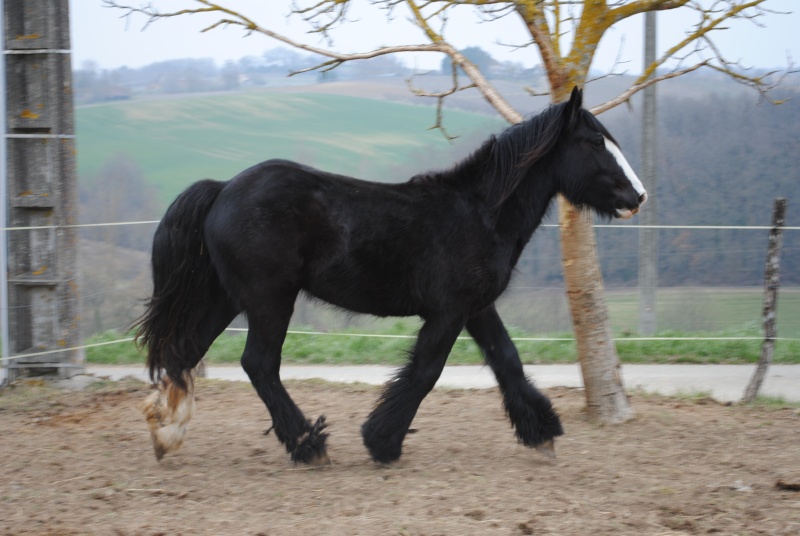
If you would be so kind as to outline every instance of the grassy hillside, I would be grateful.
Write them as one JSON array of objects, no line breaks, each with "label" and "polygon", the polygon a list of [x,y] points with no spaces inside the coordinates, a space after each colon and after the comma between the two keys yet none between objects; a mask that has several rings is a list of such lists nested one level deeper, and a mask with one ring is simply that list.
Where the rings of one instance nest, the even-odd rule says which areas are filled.
[{"label": "grassy hillside", "polygon": [[[110,155],[120,152],[128,153],[144,171],[147,182],[158,186],[160,200],[165,204],[190,183],[203,178],[227,179],[251,165],[270,158],[288,158],[330,171],[376,180],[385,180],[391,169],[407,165],[412,173],[419,170],[414,164],[416,155],[434,150],[448,151],[448,143],[439,132],[427,130],[434,120],[433,108],[337,95],[258,92],[204,96],[180,96],[149,100],[136,100],[79,108],[76,115],[79,174],[82,181],[92,181]],[[503,127],[499,120],[451,110],[447,115],[448,130],[455,135],[475,137],[473,133],[480,132],[485,137]],[[445,158],[438,165],[447,167],[451,162]]]}]

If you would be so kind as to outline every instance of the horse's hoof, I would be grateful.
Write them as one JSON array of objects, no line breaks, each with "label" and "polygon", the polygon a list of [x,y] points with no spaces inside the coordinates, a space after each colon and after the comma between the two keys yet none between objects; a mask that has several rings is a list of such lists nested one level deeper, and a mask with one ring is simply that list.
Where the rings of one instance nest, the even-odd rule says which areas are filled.
[{"label": "horse's hoof", "polygon": [[394,445],[390,444],[370,445],[369,446],[365,440],[365,444],[373,461],[380,465],[389,466],[395,462],[397,462],[401,456],[402,448],[399,444]]},{"label": "horse's hoof", "polygon": [[323,452],[322,454],[318,455],[309,461],[308,460],[307,465],[312,466],[316,466],[320,467],[328,465],[331,465],[331,461],[327,453]]},{"label": "horse's hoof", "polygon": [[168,451],[164,446],[159,443],[156,436],[152,434],[151,438],[153,443],[154,451],[156,459],[160,462],[161,460]]},{"label": "horse's hoof", "polygon": [[363,443],[375,463],[383,465],[388,465],[396,461],[400,458],[402,451],[402,436],[398,437],[396,433],[394,437],[379,434],[369,420],[362,425],[362,435]]},{"label": "horse's hoof", "polygon": [[326,450],[326,441],[329,434],[324,431],[327,426],[325,416],[320,416],[313,425],[308,420],[306,423],[306,430],[303,436],[299,438],[295,448],[291,452],[291,458],[294,463],[300,463],[315,466],[330,465],[330,460]]},{"label": "horse's hoof", "polygon": [[299,448],[291,454],[292,461],[296,464],[301,464],[311,466],[320,467],[332,464],[328,454],[324,449],[324,444],[321,447],[317,446],[312,449],[306,448]]},{"label": "horse's hoof", "polygon": [[170,382],[166,382],[144,400],[140,406],[145,416],[150,431],[155,457],[159,461],[168,453],[178,450],[182,445],[187,432],[187,426],[194,412],[195,406],[194,397],[192,393],[178,388]]},{"label": "horse's hoof", "polygon": [[552,439],[535,446],[535,449],[549,458],[553,459],[557,458],[555,448],[555,441]]}]

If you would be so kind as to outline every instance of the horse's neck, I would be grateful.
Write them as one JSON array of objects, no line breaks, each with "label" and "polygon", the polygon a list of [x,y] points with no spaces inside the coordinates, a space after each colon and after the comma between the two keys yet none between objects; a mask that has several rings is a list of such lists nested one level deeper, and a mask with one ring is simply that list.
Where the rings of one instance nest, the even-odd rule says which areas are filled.
[{"label": "horse's neck", "polygon": [[522,248],[528,242],[546,214],[549,205],[557,191],[556,181],[545,165],[537,164],[533,166],[528,175],[495,211],[496,216],[496,232],[507,240],[513,243],[520,253]]},{"label": "horse's neck", "polygon": [[476,151],[447,172],[441,173],[438,179],[443,180],[445,176],[450,183],[471,190],[472,194],[484,200],[485,207],[498,238],[504,242],[518,255],[541,222],[553,197],[557,192],[557,181],[554,176],[546,158],[534,164],[529,171],[527,177],[511,192],[503,192],[504,182],[493,176],[495,165],[492,155],[493,139],[488,141]]}]

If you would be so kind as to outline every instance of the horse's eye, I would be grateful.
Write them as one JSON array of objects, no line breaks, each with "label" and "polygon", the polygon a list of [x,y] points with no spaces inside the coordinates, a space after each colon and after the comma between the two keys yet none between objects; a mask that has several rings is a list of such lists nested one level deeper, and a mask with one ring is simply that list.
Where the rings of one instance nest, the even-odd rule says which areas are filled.
[{"label": "horse's eye", "polygon": [[598,133],[592,140],[592,144],[597,146],[600,147],[600,146],[604,146],[605,142],[605,138],[602,134]]}]

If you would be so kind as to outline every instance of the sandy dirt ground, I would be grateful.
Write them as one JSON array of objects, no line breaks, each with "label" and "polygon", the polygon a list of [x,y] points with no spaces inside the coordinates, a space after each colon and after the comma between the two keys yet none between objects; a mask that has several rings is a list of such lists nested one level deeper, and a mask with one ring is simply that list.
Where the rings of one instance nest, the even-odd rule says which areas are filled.
[{"label": "sandy dirt ground", "polygon": [[325,413],[330,423],[329,453],[333,464],[323,468],[294,467],[273,434],[263,435],[271,423],[258,397],[248,384],[198,380],[197,410],[183,449],[156,462],[147,429],[137,406],[150,389],[139,382],[100,382],[80,391],[62,391],[32,380],[0,390],[0,534],[235,535],[445,535],[572,534],[577,535],[800,534],[800,492],[790,488],[800,483],[800,413],[796,408],[728,406],[706,399],[680,399],[632,394],[637,419],[620,426],[600,426],[586,421],[582,391],[564,388],[547,390],[564,421],[566,435],[557,442],[558,458],[553,461],[516,443],[496,390],[436,390],[423,402],[398,463],[383,467],[370,461],[358,432],[378,393],[377,388],[309,381],[287,383],[290,392],[309,418]]}]

